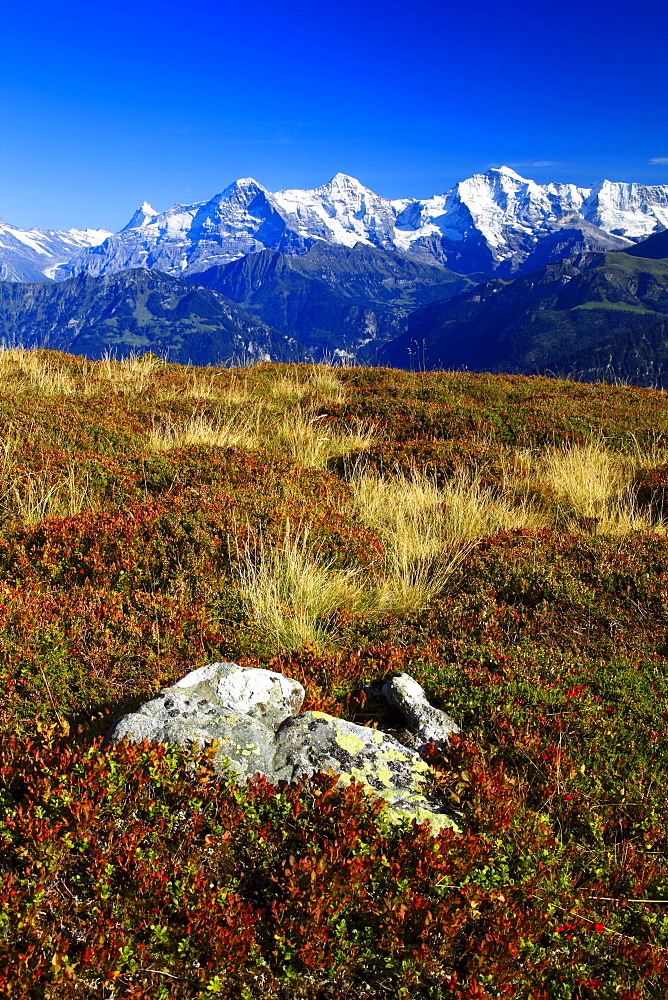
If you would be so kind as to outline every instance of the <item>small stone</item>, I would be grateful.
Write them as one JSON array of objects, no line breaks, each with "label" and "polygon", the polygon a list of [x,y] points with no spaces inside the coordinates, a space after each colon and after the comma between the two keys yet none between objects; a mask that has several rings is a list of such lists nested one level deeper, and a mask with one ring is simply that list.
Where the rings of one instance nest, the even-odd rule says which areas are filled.
[{"label": "small stone", "polygon": [[389,677],[382,686],[382,692],[387,701],[404,716],[408,729],[415,736],[414,744],[418,749],[433,741],[435,743],[448,743],[451,735],[461,734],[461,729],[453,719],[441,710],[431,705],[423,688],[407,673],[399,673]]}]

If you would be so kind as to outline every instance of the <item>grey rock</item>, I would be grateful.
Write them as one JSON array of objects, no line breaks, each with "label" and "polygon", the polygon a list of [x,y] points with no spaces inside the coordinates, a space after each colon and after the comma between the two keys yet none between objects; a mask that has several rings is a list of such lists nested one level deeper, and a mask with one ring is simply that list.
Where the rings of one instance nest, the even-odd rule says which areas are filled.
[{"label": "grey rock", "polygon": [[[256,774],[267,775],[271,773],[274,750],[273,734],[262,723],[248,716],[224,710],[202,717],[187,711],[170,716],[173,711],[173,699],[167,697],[161,707],[159,697],[141,707],[140,712],[127,715],[116,724],[109,736],[110,742],[117,742],[124,738],[132,742],[149,741],[201,749],[212,743],[217,743],[213,766],[230,767],[240,782]],[[155,705],[156,715],[152,714]]]},{"label": "grey rock", "polygon": [[199,693],[206,692],[206,696],[228,709],[248,715],[259,720],[269,728],[275,731],[285,719],[298,713],[306,693],[300,683],[279,673],[260,668],[245,668],[233,663],[224,662],[207,665],[189,673],[174,685],[174,689],[196,689]]},{"label": "grey rock", "polygon": [[387,806],[386,817],[391,824],[408,819],[430,822],[433,829],[457,828],[456,818],[444,812],[441,805],[430,799],[425,790],[430,767],[414,751],[387,734],[315,711],[296,716],[305,695],[300,683],[269,670],[242,667],[232,663],[214,663],[191,672],[132,713],[117,721],[107,739],[113,743],[126,739],[132,742],[148,741],[202,748],[213,743],[215,748],[214,767],[231,769],[240,783],[258,774],[275,783],[293,783],[318,771],[330,771],[344,783],[356,780],[364,784],[371,795],[382,799]]},{"label": "grey rock", "polygon": [[420,782],[428,771],[428,767],[418,754],[404,747],[393,738],[376,729],[359,725],[319,712],[306,712],[297,718],[288,720],[277,733],[274,763],[276,773],[286,781],[296,781],[304,774],[310,775],[319,770],[329,770],[361,781],[378,791],[399,787],[417,791]]},{"label": "grey rock", "polygon": [[418,747],[424,746],[431,742],[438,743],[447,743],[451,735],[460,733],[461,729],[453,719],[444,712],[431,705],[423,688],[407,673],[399,673],[388,678],[382,686],[382,693],[389,703],[402,713],[406,721],[408,730],[414,735],[414,745]]},{"label": "grey rock", "polygon": [[345,784],[357,779],[374,795],[385,801],[390,822],[399,822],[405,819],[428,820],[434,829],[457,828],[457,824],[452,816],[439,811],[439,807],[425,795],[425,784],[430,769],[416,752],[405,747],[392,737],[376,729],[359,725],[319,712],[307,712],[298,717],[287,720],[277,732],[274,772],[277,779],[293,782],[319,771],[331,771]]},{"label": "grey rock", "polygon": [[138,712],[125,715],[113,725],[107,737],[108,742],[119,742],[124,739],[134,743],[140,743],[145,740],[149,742],[161,742],[165,728],[159,720]]},{"label": "grey rock", "polygon": [[257,773],[271,777],[274,751],[274,730],[287,718],[298,711],[304,699],[304,689],[298,682],[269,670],[247,668],[231,663],[215,663],[194,670],[142,706],[138,712],[125,716],[116,723],[108,737],[111,743],[126,738],[132,742],[151,741],[201,747],[217,741],[216,762],[227,761],[241,780]]}]

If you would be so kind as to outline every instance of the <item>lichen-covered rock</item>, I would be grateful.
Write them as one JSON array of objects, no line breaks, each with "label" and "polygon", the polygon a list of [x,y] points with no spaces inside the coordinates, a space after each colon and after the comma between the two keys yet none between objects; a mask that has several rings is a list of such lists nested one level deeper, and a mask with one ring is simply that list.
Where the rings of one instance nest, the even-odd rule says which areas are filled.
[{"label": "lichen-covered rock", "polygon": [[268,670],[241,667],[230,663],[217,663],[196,669],[115,724],[107,738],[113,743],[125,739],[135,742],[147,741],[201,747],[215,742],[214,766],[232,769],[240,782],[259,773],[272,782],[292,783],[317,771],[330,771],[349,783],[353,778],[363,783],[371,793],[383,799],[388,807],[387,818],[395,822],[408,818],[431,822],[432,828],[457,827],[456,821],[425,795],[429,767],[418,754],[384,733],[318,712],[309,712],[296,716],[305,695],[302,686],[295,681]]},{"label": "lichen-covered rock", "polygon": [[279,673],[260,668],[246,668],[233,663],[224,662],[207,665],[190,672],[173,686],[177,689],[196,689],[198,693],[225,708],[256,718],[272,730],[276,730],[285,719],[297,713],[301,707],[305,694],[304,689],[300,683]]},{"label": "lichen-covered rock", "polygon": [[304,689],[299,683],[278,673],[262,669],[245,668],[233,663],[215,663],[194,670],[142,706],[139,711],[123,717],[112,729],[108,737],[113,743],[125,738],[133,742],[151,741],[201,747],[217,741],[216,759],[219,763],[228,762],[240,779],[259,774],[271,776],[274,750],[274,732],[283,721],[299,710],[304,699]]},{"label": "lichen-covered rock", "polygon": [[447,743],[451,735],[461,733],[460,727],[443,711],[431,705],[423,688],[407,673],[399,673],[388,678],[382,686],[382,693],[389,703],[404,716],[409,731],[413,734],[416,747],[421,747],[431,742],[438,743]]},{"label": "lichen-covered rock", "polygon": [[202,748],[215,741],[217,745],[214,764],[230,766],[241,781],[258,773],[271,774],[274,751],[274,733],[260,721],[250,716],[224,708],[201,696],[203,691],[197,689],[190,695],[174,687],[166,689],[141,707],[140,711],[124,716],[112,729],[109,738],[114,743],[126,738],[132,742],[148,741]]},{"label": "lichen-covered rock", "polygon": [[394,738],[375,729],[359,725],[319,712],[307,712],[298,717],[287,720],[277,732],[274,771],[277,778],[290,782],[320,770],[329,771],[340,776],[343,781],[357,780],[365,784],[370,791],[384,799],[389,808],[390,817],[398,821],[405,818],[428,819],[437,828],[457,826],[450,816],[438,814],[436,805],[428,800],[424,792],[429,767],[417,753],[403,746]]}]

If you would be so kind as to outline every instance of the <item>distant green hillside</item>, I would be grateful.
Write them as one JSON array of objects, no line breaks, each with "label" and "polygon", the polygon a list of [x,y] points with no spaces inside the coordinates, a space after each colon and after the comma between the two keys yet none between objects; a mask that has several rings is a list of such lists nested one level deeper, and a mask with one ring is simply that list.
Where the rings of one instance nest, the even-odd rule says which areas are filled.
[{"label": "distant green hillside", "polygon": [[446,298],[473,286],[472,279],[435,266],[360,244],[351,249],[319,241],[303,255],[288,255],[272,250],[265,250],[190,276],[190,280],[221,293],[260,317],[267,324],[298,339],[316,358],[339,352],[347,352],[359,360],[374,360],[378,346],[395,337],[404,329],[406,316],[420,305]]},{"label": "distant green hillside", "polygon": [[82,275],[57,284],[0,282],[0,337],[5,343],[57,348],[98,360],[108,351],[120,357],[150,351],[180,363],[209,364],[242,363],[247,360],[302,360],[303,353],[291,338],[272,329],[219,293],[199,287],[154,270],[140,268],[100,277]]},{"label": "distant green hillside", "polygon": [[448,301],[430,304],[410,316],[407,332],[388,345],[381,356],[386,362],[401,367],[420,369],[436,368],[525,373],[583,374],[590,378],[613,376],[642,384],[664,384],[668,379],[668,260],[638,256],[644,245],[640,243],[633,254],[624,252],[578,254],[510,282],[494,278]]},{"label": "distant green hillside", "polygon": [[668,229],[661,232],[657,233],[633,247],[623,251],[629,255],[646,258],[657,259],[668,258]]}]

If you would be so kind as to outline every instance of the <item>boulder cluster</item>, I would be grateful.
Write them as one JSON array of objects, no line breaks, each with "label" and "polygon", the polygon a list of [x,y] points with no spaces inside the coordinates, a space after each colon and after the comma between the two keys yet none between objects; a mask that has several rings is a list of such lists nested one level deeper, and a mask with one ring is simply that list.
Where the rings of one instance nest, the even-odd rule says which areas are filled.
[{"label": "boulder cluster", "polygon": [[344,782],[356,779],[387,805],[390,822],[410,818],[430,822],[433,828],[457,827],[457,819],[427,793],[428,766],[417,751],[429,743],[447,743],[451,734],[460,732],[455,722],[430,702],[421,686],[406,673],[392,674],[374,691],[402,715],[405,727],[402,741],[376,728],[363,726],[317,711],[300,712],[305,693],[300,683],[279,673],[230,663],[214,663],[194,670],[130,714],[117,721],[109,733],[109,741],[152,742],[200,747],[215,743],[214,766],[222,771],[231,769],[240,783],[259,774],[273,783],[293,783],[318,771],[330,771]]}]

